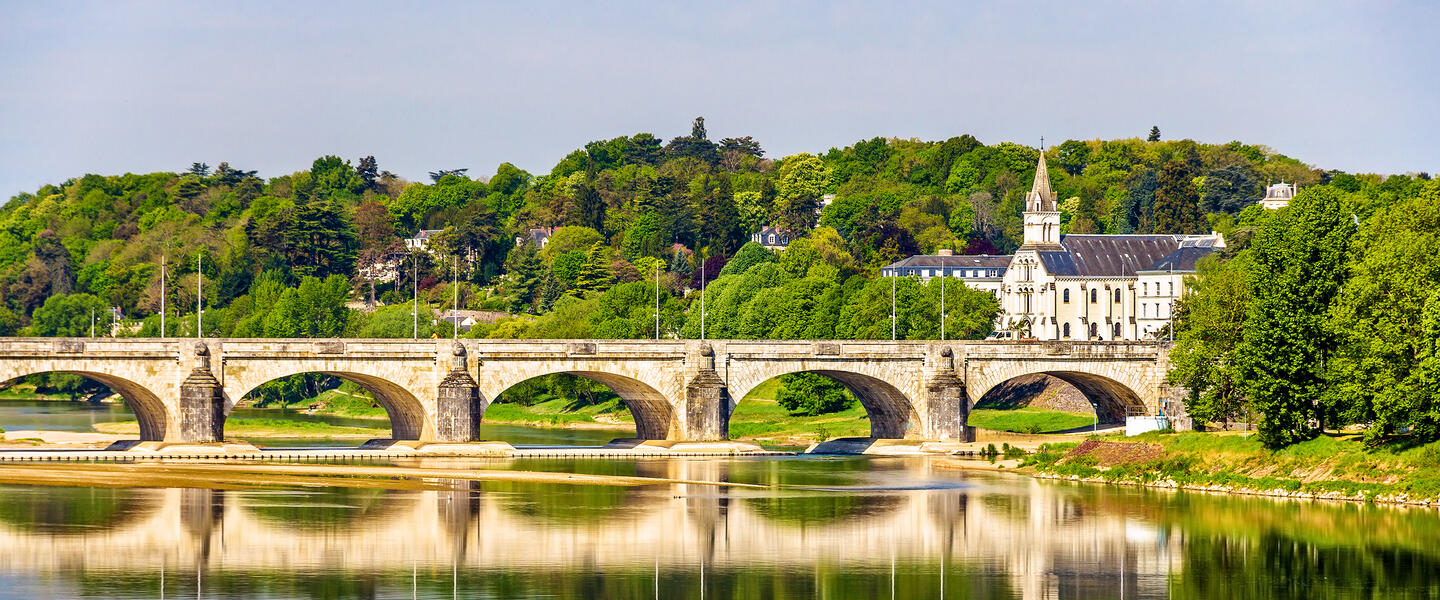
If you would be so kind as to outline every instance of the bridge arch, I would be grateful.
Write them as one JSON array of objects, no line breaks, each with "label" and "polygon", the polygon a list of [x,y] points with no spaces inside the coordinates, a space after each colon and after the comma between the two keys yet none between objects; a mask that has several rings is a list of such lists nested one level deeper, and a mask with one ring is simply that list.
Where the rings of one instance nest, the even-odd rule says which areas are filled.
[{"label": "bridge arch", "polygon": [[139,433],[141,441],[164,441],[169,420],[166,406],[157,393],[148,386],[139,383],[129,376],[95,370],[54,368],[16,368],[16,363],[7,361],[0,369],[0,382],[6,382],[26,376],[57,373],[81,376],[102,384],[121,397],[125,404],[136,416],[139,427]]},{"label": "bridge arch", "polygon": [[811,364],[805,361],[764,361],[740,365],[731,365],[728,383],[731,404],[727,413],[732,413],[742,399],[763,382],[784,375],[796,373],[813,373],[831,378],[845,386],[860,402],[869,417],[872,438],[897,439],[906,437],[908,433],[918,433],[921,421],[914,402],[899,386],[891,382],[884,367],[866,363],[843,368],[837,365]]},{"label": "bridge arch", "polygon": [[1120,365],[1108,364],[1090,368],[1069,364],[1028,364],[1024,361],[1017,361],[999,368],[987,366],[972,372],[967,381],[968,408],[972,409],[993,390],[1008,381],[1022,376],[1040,374],[1051,376],[1073,386],[1091,402],[1100,418],[1106,421],[1122,421],[1126,415],[1149,414],[1151,410],[1146,400],[1147,381],[1146,374],[1140,369],[1127,369]]},{"label": "bridge arch", "polygon": [[296,375],[317,374],[340,378],[354,383],[369,392],[386,412],[391,424],[393,440],[419,440],[425,429],[426,417],[425,403],[404,386],[377,375],[345,370],[297,370],[274,375],[265,379],[237,377],[237,383],[232,383],[228,376],[226,382],[226,404],[224,413],[227,417],[238,402],[261,385],[285,377]]},{"label": "bridge arch", "polygon": [[668,397],[653,385],[633,376],[592,369],[560,370],[535,374],[526,373],[523,379],[510,379],[481,386],[482,402],[486,407],[507,390],[526,381],[548,375],[563,374],[581,377],[604,385],[614,392],[630,412],[635,422],[636,438],[644,440],[656,440],[667,439],[674,425],[674,409]]}]

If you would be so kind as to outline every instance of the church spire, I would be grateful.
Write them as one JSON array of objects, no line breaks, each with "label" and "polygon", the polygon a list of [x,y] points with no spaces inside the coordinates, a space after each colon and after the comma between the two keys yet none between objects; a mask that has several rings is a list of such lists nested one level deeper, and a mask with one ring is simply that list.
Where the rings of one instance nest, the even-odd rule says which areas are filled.
[{"label": "church spire", "polygon": [[1056,211],[1056,195],[1051,188],[1046,159],[1042,150],[1039,158],[1031,191],[1026,195],[1026,211],[1033,212],[1049,212]]},{"label": "church spire", "polygon": [[1021,248],[1058,245],[1060,241],[1060,215],[1056,202],[1056,193],[1052,191],[1045,156],[1041,151],[1031,191],[1027,193],[1023,215],[1024,229],[1024,240]]}]

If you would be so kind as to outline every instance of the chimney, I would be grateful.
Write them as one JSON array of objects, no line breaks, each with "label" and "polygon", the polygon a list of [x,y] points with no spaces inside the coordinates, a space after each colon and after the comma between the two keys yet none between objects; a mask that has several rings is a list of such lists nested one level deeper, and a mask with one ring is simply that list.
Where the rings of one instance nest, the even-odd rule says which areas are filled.
[{"label": "chimney", "polygon": [[953,256],[954,254],[953,250],[948,248],[943,248],[938,250],[938,256]]}]

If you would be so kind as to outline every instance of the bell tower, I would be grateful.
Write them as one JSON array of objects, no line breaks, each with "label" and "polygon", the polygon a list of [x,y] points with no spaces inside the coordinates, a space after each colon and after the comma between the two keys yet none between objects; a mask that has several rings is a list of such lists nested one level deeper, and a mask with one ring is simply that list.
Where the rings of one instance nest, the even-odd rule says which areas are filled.
[{"label": "bell tower", "polygon": [[1038,163],[1031,191],[1027,193],[1023,215],[1024,230],[1022,247],[1058,245],[1060,240],[1060,222],[1061,216],[1056,204],[1056,195],[1051,189],[1046,160],[1042,149]]}]

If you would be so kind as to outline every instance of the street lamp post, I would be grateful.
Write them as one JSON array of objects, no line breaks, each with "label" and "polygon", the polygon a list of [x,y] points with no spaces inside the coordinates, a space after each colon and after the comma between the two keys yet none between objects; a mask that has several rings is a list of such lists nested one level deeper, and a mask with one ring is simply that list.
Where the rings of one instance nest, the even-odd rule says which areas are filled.
[{"label": "street lamp post", "polygon": [[942,263],[940,270],[941,276],[940,311],[940,322],[941,340],[946,341],[946,322],[945,299],[945,292],[946,280],[948,276],[947,270]]},{"label": "street lamp post", "polygon": [[891,313],[892,323],[892,341],[896,341],[897,337],[896,296],[896,281],[898,278],[898,274],[892,272],[892,309]]},{"label": "street lamp post", "polygon": [[197,253],[197,339],[203,338],[203,253]]}]

